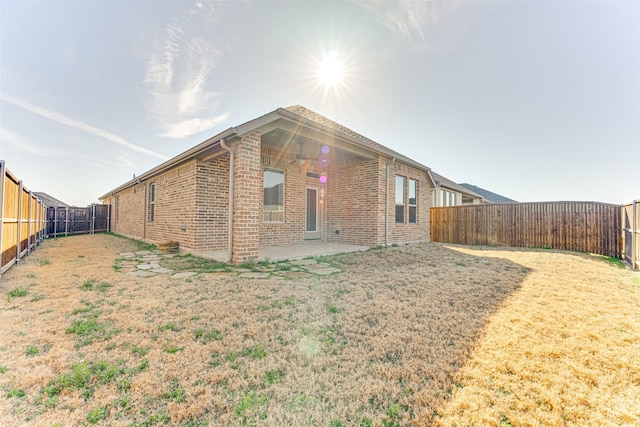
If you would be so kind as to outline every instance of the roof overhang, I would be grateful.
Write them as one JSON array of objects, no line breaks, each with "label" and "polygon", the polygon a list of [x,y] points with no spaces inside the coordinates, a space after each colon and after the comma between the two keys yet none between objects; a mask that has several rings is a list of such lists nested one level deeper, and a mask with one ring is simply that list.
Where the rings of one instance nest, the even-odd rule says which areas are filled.
[{"label": "roof overhang", "polygon": [[426,172],[435,187],[435,182],[430,173],[430,168],[372,141],[368,144],[352,136],[291,112],[283,108],[278,109],[235,127],[226,130],[212,137],[134,178],[100,197],[99,199],[103,200],[119,192],[148,180],[170,169],[195,159],[210,159],[223,153],[219,140],[224,139],[228,145],[258,130],[263,134],[279,129],[335,146],[339,146],[340,149],[364,158],[373,159],[380,155],[390,160],[398,161]]}]

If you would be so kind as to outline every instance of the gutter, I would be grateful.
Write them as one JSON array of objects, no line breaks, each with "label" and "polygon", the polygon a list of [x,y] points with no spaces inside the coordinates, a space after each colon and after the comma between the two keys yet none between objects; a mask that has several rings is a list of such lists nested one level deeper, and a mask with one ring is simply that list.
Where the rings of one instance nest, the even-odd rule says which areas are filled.
[{"label": "gutter", "polygon": [[391,161],[386,163],[386,180],[385,203],[385,246],[389,246],[389,195],[390,173],[390,165],[396,162],[394,156]]},{"label": "gutter", "polygon": [[229,175],[229,203],[228,226],[228,252],[227,263],[231,263],[232,259],[233,251],[233,229],[234,207],[234,172],[235,154],[233,150],[226,145],[224,138],[221,138],[219,141],[221,148],[229,153],[230,158]]},{"label": "gutter", "polygon": [[133,179],[130,180],[100,197],[98,198],[102,200],[108,197],[126,189],[140,182],[145,181],[150,178],[193,158],[205,151],[212,148],[211,142],[215,139],[220,138],[228,138],[237,135],[238,130],[234,127],[226,130],[216,136],[210,138],[190,149],[170,159]]}]

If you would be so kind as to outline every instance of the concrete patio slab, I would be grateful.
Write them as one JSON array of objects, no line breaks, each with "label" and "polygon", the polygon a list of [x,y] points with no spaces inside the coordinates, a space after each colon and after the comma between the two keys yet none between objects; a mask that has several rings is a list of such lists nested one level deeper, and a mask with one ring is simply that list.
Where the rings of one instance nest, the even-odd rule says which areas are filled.
[{"label": "concrete patio slab", "polygon": [[349,252],[364,251],[370,248],[366,246],[350,245],[346,244],[317,242],[313,243],[306,243],[294,245],[284,246],[265,247],[259,249],[259,254],[258,258],[260,262],[267,259],[270,261],[287,260],[297,260],[312,256],[330,255]]},{"label": "concrete patio slab", "polygon": [[[318,242],[317,241],[305,243],[285,246],[263,247],[259,248],[258,261],[262,261],[299,260],[308,257],[360,251],[364,251],[370,248],[367,246],[363,246],[334,243]],[[226,262],[228,257],[228,252],[224,250],[222,251],[200,252],[194,253],[195,256],[211,259],[221,262]]]}]

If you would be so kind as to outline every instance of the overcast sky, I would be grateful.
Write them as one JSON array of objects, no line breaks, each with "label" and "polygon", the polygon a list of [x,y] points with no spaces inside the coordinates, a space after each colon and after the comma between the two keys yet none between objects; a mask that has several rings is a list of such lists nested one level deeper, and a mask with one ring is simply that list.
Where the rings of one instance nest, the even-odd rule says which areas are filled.
[{"label": "overcast sky", "polygon": [[[223,130],[282,107],[301,104],[427,166],[454,181],[470,183],[519,201],[582,200],[622,203],[640,198],[640,2],[591,1],[339,2],[180,2],[129,1],[41,2],[0,0],[0,160],[33,191],[44,191],[68,203],[83,206],[126,181]],[[342,82],[329,86],[318,79],[318,68],[328,54],[344,66]]]}]

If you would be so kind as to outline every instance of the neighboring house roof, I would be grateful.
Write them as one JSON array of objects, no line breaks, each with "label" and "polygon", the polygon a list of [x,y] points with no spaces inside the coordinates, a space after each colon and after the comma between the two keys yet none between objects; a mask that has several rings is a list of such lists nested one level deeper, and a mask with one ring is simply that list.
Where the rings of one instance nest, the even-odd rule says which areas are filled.
[{"label": "neighboring house roof", "polygon": [[33,192],[34,195],[43,202],[46,206],[51,207],[69,207],[71,206],[55,198],[44,192]]},{"label": "neighboring house roof", "polygon": [[447,188],[454,191],[477,198],[482,198],[483,196],[461,185],[454,182],[443,176],[431,171],[431,174],[437,186]]},{"label": "neighboring house roof", "polygon": [[511,199],[497,194],[479,187],[466,183],[460,184],[460,185],[476,193],[481,195],[484,199],[492,203],[519,203],[516,201]]},{"label": "neighboring house roof", "polygon": [[283,120],[297,125],[303,125],[334,137],[351,144],[386,156],[422,170],[429,172],[430,168],[359,134],[331,120],[300,105],[296,105],[285,108],[279,108],[269,113],[235,127],[230,128],[212,137],[150,170],[140,175],[100,197],[100,200],[150,178],[191,159],[221,150],[219,143],[220,139],[225,139],[228,143],[234,139],[243,137],[264,126],[270,125]]}]

